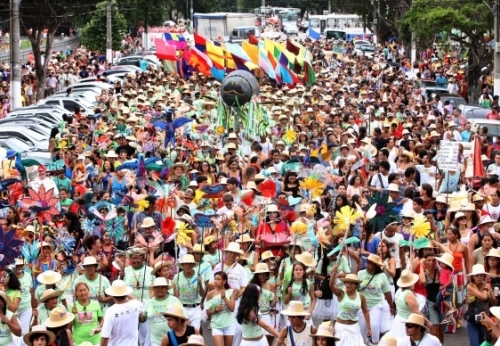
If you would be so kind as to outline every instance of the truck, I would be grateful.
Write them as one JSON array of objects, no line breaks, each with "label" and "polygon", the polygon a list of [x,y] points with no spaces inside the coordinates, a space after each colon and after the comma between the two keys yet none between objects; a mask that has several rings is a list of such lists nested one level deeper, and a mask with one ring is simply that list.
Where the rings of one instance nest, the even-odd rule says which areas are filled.
[{"label": "truck", "polygon": [[193,16],[193,23],[195,32],[209,40],[221,40],[233,42],[240,42],[245,39],[247,39],[249,33],[257,37],[260,37],[260,32],[259,27],[256,26],[256,19],[255,14],[251,13],[195,13]]}]

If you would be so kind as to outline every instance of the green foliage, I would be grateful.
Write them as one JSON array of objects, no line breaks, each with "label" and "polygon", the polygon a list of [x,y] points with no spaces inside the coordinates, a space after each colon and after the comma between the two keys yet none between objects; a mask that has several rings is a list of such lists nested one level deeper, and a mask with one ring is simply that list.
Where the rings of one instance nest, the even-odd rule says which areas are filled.
[{"label": "green foliage", "polygon": [[174,0],[121,0],[118,3],[118,8],[123,15],[127,23],[128,27],[134,27],[143,26],[146,19],[146,21],[149,27],[162,25],[169,17],[169,10],[173,8]]},{"label": "green foliage", "polygon": [[[96,5],[96,10],[90,22],[89,22],[83,27],[81,35],[82,42],[84,46],[91,50],[98,50],[102,52],[106,51],[106,24],[107,12],[106,10],[107,2],[101,2]],[[120,12],[115,2],[113,2],[112,7],[112,50],[120,50],[123,36],[127,28],[127,24],[125,18]]]}]

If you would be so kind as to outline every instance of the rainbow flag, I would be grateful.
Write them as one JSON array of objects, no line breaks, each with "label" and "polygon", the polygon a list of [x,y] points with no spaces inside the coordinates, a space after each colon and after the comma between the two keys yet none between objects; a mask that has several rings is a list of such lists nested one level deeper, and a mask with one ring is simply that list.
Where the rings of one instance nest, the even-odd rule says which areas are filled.
[{"label": "rainbow flag", "polygon": [[165,33],[164,35],[166,40],[168,44],[175,46],[177,50],[183,50],[187,48],[187,44],[186,40],[182,35],[171,33]]}]

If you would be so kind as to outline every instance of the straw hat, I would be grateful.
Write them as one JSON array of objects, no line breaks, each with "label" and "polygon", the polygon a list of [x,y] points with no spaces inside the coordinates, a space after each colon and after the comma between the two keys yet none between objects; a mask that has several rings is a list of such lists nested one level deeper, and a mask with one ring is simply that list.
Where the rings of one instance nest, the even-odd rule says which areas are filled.
[{"label": "straw hat", "polygon": [[48,289],[43,292],[39,300],[38,301],[39,303],[43,303],[52,298],[59,297],[65,292],[62,290],[57,290],[57,291],[53,289]]},{"label": "straw hat", "polygon": [[500,259],[500,250],[498,249],[494,249],[493,247],[486,256],[485,254],[485,258],[488,257],[495,257]]},{"label": "straw hat", "polygon": [[424,328],[426,328],[425,322],[425,318],[423,315],[412,313],[405,322],[404,320],[403,323],[408,324],[415,324],[420,326]]},{"label": "straw hat", "polygon": [[419,276],[406,269],[404,270],[403,270],[399,279],[397,282],[397,285],[404,288],[413,286],[418,280]]},{"label": "straw hat", "polygon": [[61,274],[58,273],[51,270],[46,270],[48,271],[43,272],[37,276],[37,279],[39,283],[47,285],[50,285],[58,283],[61,279],[62,278]]},{"label": "straw hat", "polygon": [[181,264],[193,264],[197,263],[194,258],[194,256],[190,254],[185,254],[178,263]]},{"label": "straw hat", "polygon": [[384,266],[385,265],[379,256],[372,254],[370,254],[367,259],[367,261],[371,262],[376,265],[380,266]]},{"label": "straw hat", "polygon": [[98,262],[97,262],[95,257],[91,256],[87,256],[86,258],[85,256],[82,266],[98,265]]},{"label": "straw hat", "polygon": [[403,218],[409,218],[414,219],[414,211],[410,210],[406,210],[402,215]]},{"label": "straw hat", "polygon": [[42,334],[46,336],[47,340],[47,345],[51,345],[55,340],[55,336],[53,332],[47,331],[45,326],[43,325],[36,325],[32,327],[32,331],[24,335],[23,340],[26,345],[31,346],[32,346],[32,342],[30,341],[30,337],[34,334]]},{"label": "straw hat", "polygon": [[295,260],[302,263],[307,267],[315,267],[317,266],[317,262],[316,259],[314,259],[312,254],[308,252],[304,252],[295,256]]},{"label": "straw hat", "polygon": [[141,228],[143,228],[156,227],[156,225],[154,219],[151,217],[145,217],[142,223],[141,224]]},{"label": "straw hat", "polygon": [[235,241],[238,243],[249,243],[247,242],[253,243],[254,241],[255,240],[248,235],[249,234],[245,234],[243,235],[237,240]]},{"label": "straw hat", "polygon": [[14,265],[17,266],[22,266],[26,264],[26,263],[25,259],[19,258],[18,257],[15,261]]},{"label": "straw hat", "polygon": [[105,292],[108,295],[114,297],[123,297],[128,295],[132,293],[132,288],[127,286],[127,284],[122,280],[115,280],[112,284],[112,286],[106,289]]},{"label": "straw hat", "polygon": [[182,305],[176,304],[171,304],[173,305],[169,306],[166,312],[162,312],[163,315],[166,316],[174,317],[179,318],[185,320],[187,320],[186,314]]},{"label": "straw hat", "polygon": [[151,275],[155,276],[158,271],[162,269],[160,268],[167,267],[171,268],[173,264],[171,261],[160,261],[156,263],[155,264],[153,270],[151,271]]},{"label": "straw hat", "polygon": [[155,278],[154,283],[153,281],[152,287],[172,287],[172,285],[171,281],[166,279],[167,278],[161,277],[157,277],[159,278]]},{"label": "straw hat", "polygon": [[447,265],[452,268],[453,268],[453,263],[454,259],[453,255],[448,253],[444,253],[441,257],[436,257],[436,260]]},{"label": "straw hat", "polygon": [[266,210],[267,213],[278,212],[279,212],[277,205],[273,204],[268,204]]},{"label": "straw hat", "polygon": [[51,243],[43,241],[40,246],[40,248],[49,247],[53,250],[54,250],[55,246]]},{"label": "straw hat", "polygon": [[324,322],[319,326],[318,326],[316,334],[310,334],[310,337],[321,337],[332,338],[336,341],[337,341],[341,340],[333,335],[335,335],[335,331],[333,326],[330,321],[326,321],[328,322]]},{"label": "straw hat", "polygon": [[483,264],[475,264],[474,266],[473,264],[472,271],[466,276],[483,275],[491,275],[486,272]]},{"label": "straw hat", "polygon": [[268,265],[265,263],[257,263],[254,271],[253,274],[268,273],[270,272]]},{"label": "straw hat", "polygon": [[118,158],[118,156],[114,150],[110,150],[105,156],[105,157],[110,158]]},{"label": "straw hat", "polygon": [[216,236],[212,235],[209,236],[208,236],[204,239],[203,243],[205,244],[203,245],[208,245],[216,241],[218,241],[218,238]]},{"label": "straw hat", "polygon": [[190,251],[191,253],[195,253],[206,254],[207,252],[205,250],[203,245],[201,244],[195,244],[191,250]]},{"label": "straw hat", "polygon": [[476,209],[475,204],[473,203],[468,203],[465,205],[461,206],[460,211],[475,211]]},{"label": "straw hat", "polygon": [[387,191],[395,192],[399,192],[399,185],[392,183],[387,187]]},{"label": "straw hat", "polygon": [[357,275],[355,274],[347,274],[345,277],[340,279],[343,282],[348,282],[361,283],[361,280],[359,280]]},{"label": "straw hat", "polygon": [[69,324],[74,318],[74,314],[70,313],[62,306],[58,306],[56,307],[50,311],[48,319],[45,322],[45,326],[49,328],[55,328],[63,326]]},{"label": "straw hat", "polygon": [[182,168],[185,174],[188,169],[189,168],[185,165],[181,163],[176,163],[171,166],[170,167],[170,171],[174,171],[175,169],[179,167]]},{"label": "straw hat", "polygon": [[437,203],[441,203],[448,204],[445,196],[441,195],[437,196],[437,197],[435,201]]},{"label": "straw hat", "polygon": [[459,218],[463,218],[465,217],[465,213],[458,211],[460,212],[458,212],[455,214],[453,222],[457,221]]},{"label": "straw hat", "polygon": [[472,200],[473,202],[484,201],[484,198],[479,194],[475,194],[472,198]]},{"label": "straw hat", "polygon": [[273,251],[267,250],[269,251],[264,251],[261,255],[261,260],[264,261],[271,259],[273,259],[277,257],[271,252]]},{"label": "straw hat", "polygon": [[390,335],[386,334],[380,341],[378,345],[379,346],[397,346],[397,339]]},{"label": "straw hat", "polygon": [[11,303],[11,301],[9,297],[2,291],[0,291],[0,297],[3,298],[3,299],[7,305],[10,305]]},{"label": "straw hat", "polygon": [[479,226],[484,225],[482,224],[495,223],[495,221],[488,215],[484,215],[486,216],[481,217],[480,221],[478,225]]},{"label": "straw hat", "polygon": [[240,248],[240,247],[239,243],[235,242],[230,242],[226,248],[222,251],[237,253],[241,255],[243,252]]},{"label": "straw hat", "polygon": [[187,343],[183,343],[178,346],[206,346],[204,340],[204,338],[200,335],[199,335],[194,334],[189,336]]},{"label": "straw hat", "polygon": [[310,313],[304,310],[304,306],[302,301],[296,301],[292,300],[288,305],[287,309],[281,311],[281,314],[287,316],[308,316],[311,314]]}]

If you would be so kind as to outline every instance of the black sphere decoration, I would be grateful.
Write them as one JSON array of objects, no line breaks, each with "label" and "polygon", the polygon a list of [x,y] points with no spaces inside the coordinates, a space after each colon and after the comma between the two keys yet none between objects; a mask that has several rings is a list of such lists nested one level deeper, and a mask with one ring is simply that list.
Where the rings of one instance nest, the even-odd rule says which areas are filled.
[{"label": "black sphere decoration", "polygon": [[228,74],[222,82],[221,91],[221,97],[225,104],[231,107],[235,107],[242,106],[250,101],[253,96],[257,96],[260,92],[260,88],[257,80],[254,75],[247,71],[241,70],[237,70]]}]

